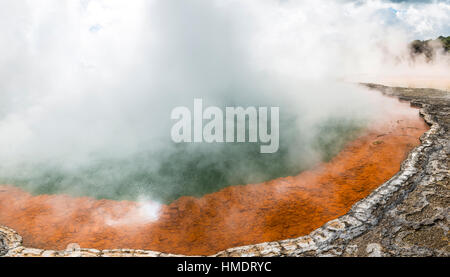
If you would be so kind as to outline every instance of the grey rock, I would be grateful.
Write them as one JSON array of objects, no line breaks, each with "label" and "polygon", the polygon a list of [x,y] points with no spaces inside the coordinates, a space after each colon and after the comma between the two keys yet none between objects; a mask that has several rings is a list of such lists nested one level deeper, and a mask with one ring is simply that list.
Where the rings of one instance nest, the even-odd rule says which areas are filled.
[{"label": "grey rock", "polygon": [[3,237],[0,233],[0,256],[5,256],[8,251],[9,250],[7,245],[4,239],[4,235]]}]

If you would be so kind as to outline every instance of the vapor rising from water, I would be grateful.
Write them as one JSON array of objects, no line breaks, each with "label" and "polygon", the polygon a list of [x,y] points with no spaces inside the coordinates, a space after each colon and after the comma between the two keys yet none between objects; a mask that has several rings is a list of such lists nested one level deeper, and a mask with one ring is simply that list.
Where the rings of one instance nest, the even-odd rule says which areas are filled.
[{"label": "vapor rising from water", "polygon": [[[115,199],[148,199],[170,201],[184,195],[199,196],[230,185],[258,182],[272,178],[294,174],[332,156],[373,118],[389,108],[389,103],[377,95],[365,93],[363,88],[337,81],[350,76],[388,72],[432,72],[436,74],[448,74],[448,56],[443,55],[433,64],[418,61],[413,65],[407,58],[407,43],[412,39],[410,30],[402,25],[386,25],[379,9],[384,9],[386,2],[374,1],[353,3],[346,1],[237,1],[229,0],[155,1],[83,0],[79,1],[59,0],[33,1],[0,1],[0,108],[0,182],[21,186],[35,193],[65,193]],[[170,111],[177,106],[192,107],[193,98],[202,98],[206,106],[280,106],[280,150],[276,154],[266,155],[259,154],[259,146],[252,144],[174,144],[170,138]],[[449,11],[449,5],[442,6]]]}]

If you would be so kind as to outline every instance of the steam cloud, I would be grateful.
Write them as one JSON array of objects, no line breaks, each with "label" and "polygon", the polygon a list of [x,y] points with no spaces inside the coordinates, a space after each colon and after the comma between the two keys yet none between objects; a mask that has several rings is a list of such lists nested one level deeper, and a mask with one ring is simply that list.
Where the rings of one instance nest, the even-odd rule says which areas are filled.
[{"label": "steam cloud", "polygon": [[[449,75],[449,57],[443,54],[433,63],[409,60],[407,43],[427,33],[427,25],[412,33],[407,19],[401,24],[386,24],[382,11],[407,4],[378,1],[285,1],[265,0],[243,1],[226,0],[156,1],[85,0],[5,1],[0,3],[0,158],[0,183],[19,185],[35,193],[66,193],[118,199],[138,199],[143,195],[147,198],[169,201],[183,195],[199,195],[217,190],[226,185],[261,181],[280,176],[293,174],[333,155],[371,119],[390,107],[382,97],[365,93],[363,88],[340,81],[345,78],[387,73]],[[194,98],[203,98],[205,105],[226,106],[280,106],[281,117],[279,154],[260,156],[258,147],[239,144],[219,145],[196,144],[174,145],[170,137],[170,111],[177,106],[191,106]],[[442,2],[439,12],[450,16],[450,4]],[[410,19],[407,12],[397,17]]]}]

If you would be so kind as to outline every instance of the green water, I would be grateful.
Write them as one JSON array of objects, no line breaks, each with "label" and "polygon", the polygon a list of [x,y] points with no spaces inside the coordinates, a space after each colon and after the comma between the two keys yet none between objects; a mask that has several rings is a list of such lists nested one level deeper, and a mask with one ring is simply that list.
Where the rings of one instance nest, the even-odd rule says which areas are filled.
[{"label": "green water", "polygon": [[36,163],[22,163],[13,170],[0,166],[0,183],[17,185],[35,194],[55,194],[64,193],[72,195],[121,200],[134,200],[143,197],[168,203],[182,196],[199,196],[217,191],[228,186],[262,182],[279,177],[296,175],[300,172],[313,166],[319,161],[327,161],[337,154],[348,141],[354,139],[364,127],[364,122],[339,118],[325,120],[314,128],[313,136],[302,136],[298,129],[296,120],[283,118],[280,124],[280,150],[273,154],[260,154],[260,145],[251,143],[207,144],[177,144],[163,151],[135,153],[124,158],[107,158],[93,155],[91,159],[75,166],[68,166],[62,162],[52,161]]}]

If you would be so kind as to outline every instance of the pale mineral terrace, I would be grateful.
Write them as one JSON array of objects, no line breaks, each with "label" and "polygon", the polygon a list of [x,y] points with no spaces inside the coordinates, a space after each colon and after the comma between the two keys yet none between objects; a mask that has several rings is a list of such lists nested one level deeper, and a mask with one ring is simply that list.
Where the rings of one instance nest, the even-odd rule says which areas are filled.
[{"label": "pale mineral terrace", "polygon": [[[369,88],[377,90],[388,96],[397,97],[401,100],[408,101],[413,105],[420,108],[420,114],[431,127],[421,138],[421,145],[409,153],[408,157],[403,163],[399,172],[364,199],[356,203],[346,215],[331,221],[308,235],[298,238],[239,247],[225,250],[213,255],[221,257],[233,256],[450,256],[450,248],[448,239],[450,191],[449,187],[450,173],[449,169],[450,143],[450,93],[445,91],[429,89],[393,88],[379,85],[367,84]],[[59,251],[29,248],[23,246],[21,237],[12,229],[0,226],[0,256],[11,257],[27,256],[31,257],[60,256],[64,257],[77,256],[89,257],[132,256],[160,257],[179,256],[152,251],[127,249],[106,250],[86,249],[79,248],[77,244],[69,244],[66,250]]]}]

